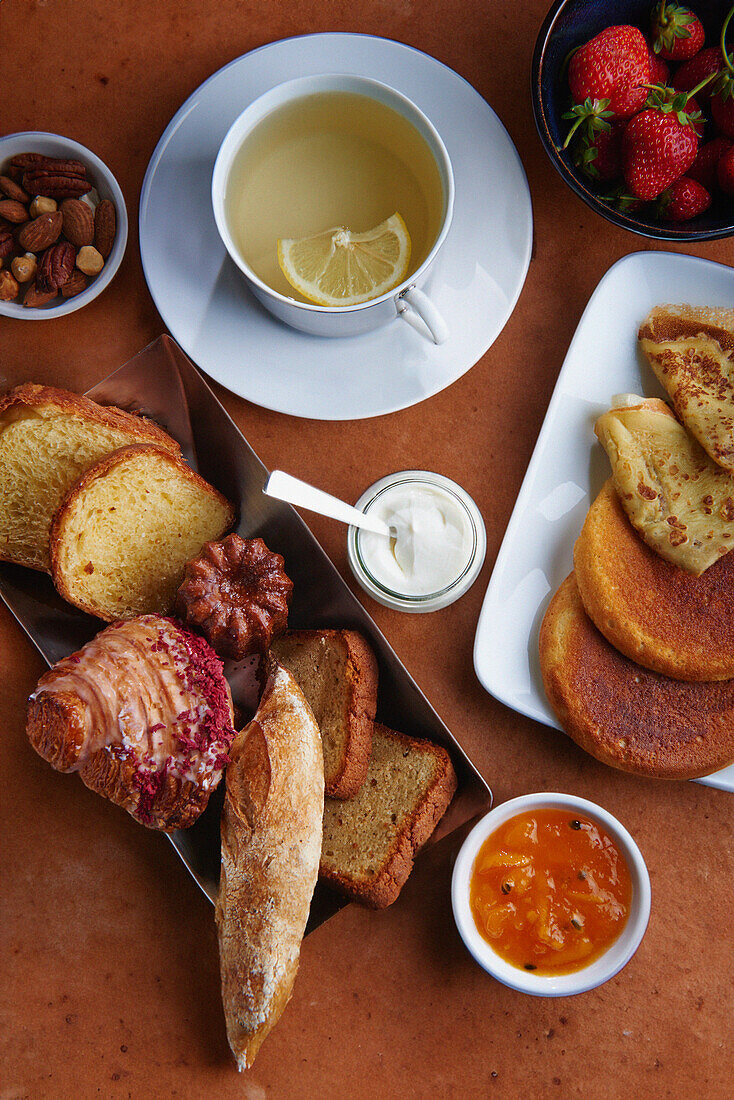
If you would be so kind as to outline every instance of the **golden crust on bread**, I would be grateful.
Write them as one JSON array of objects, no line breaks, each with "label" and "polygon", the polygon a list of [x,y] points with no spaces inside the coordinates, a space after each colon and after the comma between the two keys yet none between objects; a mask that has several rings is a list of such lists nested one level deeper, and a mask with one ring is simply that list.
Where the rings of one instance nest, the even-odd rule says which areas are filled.
[{"label": "golden crust on bread", "polygon": [[590,509],[574,549],[575,576],[585,610],[608,641],[630,659],[664,675],[681,680],[722,680],[734,677],[734,555],[728,553],[698,578],[664,560],[641,539],[629,522],[611,480],[605,484]]},{"label": "golden crust on bread", "polygon": [[585,614],[574,575],[570,574],[553,597],[544,616],[540,634],[540,663],[547,697],[565,732],[588,753],[614,768],[652,778],[687,779],[709,774],[734,762],[734,681],[688,683],[666,677],[638,666],[611,646]]},{"label": "golden crust on bread", "polygon": [[734,478],[712,461],[699,444],[686,431],[663,401],[641,398],[638,404],[611,409],[596,421],[595,431],[610,459],[614,484],[631,523],[649,546],[668,561],[698,576],[734,546]]},{"label": "golden crust on bread", "polygon": [[166,613],[171,610],[187,562],[199,552],[206,541],[219,538],[234,520],[234,510],[227,500],[177,456],[149,443],[121,448],[96,463],[72,486],[54,517],[49,540],[53,581],[62,597],[87,612],[109,622],[151,612]]},{"label": "golden crust on bread", "polygon": [[659,381],[669,394],[678,417],[715,462],[730,471],[734,471],[734,309],[717,309],[683,306],[661,305],[652,310],[639,329],[640,345]]},{"label": "golden crust on bread", "polygon": [[215,913],[218,932],[223,1003],[229,1042],[240,1071],[251,1066],[264,1039],[278,1021],[291,995],[298,967],[300,949],[318,873],[324,801],[323,758],[319,731],[307,702],[291,674],[276,664],[267,682],[255,717],[233,742],[226,777],[226,792],[221,825],[221,878]]},{"label": "golden crust on bread", "polygon": [[150,421],[113,407],[103,407],[85,397],[70,392],[29,383],[16,387],[0,397],[0,559],[50,572],[48,541],[52,519],[64,496],[81,474],[101,458],[120,447],[136,443],[151,443],[179,455],[179,445],[159,427]]},{"label": "golden crust on bread", "polygon": [[324,810],[324,835],[319,874],[323,880],[354,900],[373,908],[384,908],[396,900],[412,871],[417,851],[427,842],[451,802],[457,786],[457,778],[448,753],[443,747],[422,739],[413,738],[375,723],[367,777],[355,797],[346,801],[326,798]]},{"label": "golden crust on bread", "polygon": [[307,698],[321,731],[324,754],[326,794],[332,798],[349,799],[357,795],[367,775],[377,703],[378,669],[374,653],[365,638],[358,631],[325,629],[289,631],[274,642],[271,651],[277,660],[293,674]]}]

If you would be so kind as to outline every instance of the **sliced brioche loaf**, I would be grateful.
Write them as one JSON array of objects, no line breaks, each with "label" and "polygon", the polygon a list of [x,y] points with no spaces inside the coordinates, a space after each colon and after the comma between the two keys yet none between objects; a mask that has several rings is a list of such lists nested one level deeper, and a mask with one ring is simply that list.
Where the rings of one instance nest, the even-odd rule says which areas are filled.
[{"label": "sliced brioche loaf", "polygon": [[83,610],[107,621],[132,618],[148,612],[167,613],[171,608],[187,561],[198,553],[205,541],[219,538],[232,524],[235,512],[224,497],[176,456],[157,446],[141,444],[119,449],[90,468],[70,490],[54,518],[50,535],[52,575],[60,595]]},{"label": "sliced brioche loaf", "polygon": [[81,474],[101,458],[121,447],[140,442],[154,443],[176,454],[181,453],[178,444],[161,429],[151,422],[113,407],[103,407],[82,396],[45,386],[24,383],[0,397],[0,559],[46,571],[50,569],[48,542],[52,519],[65,494]]},{"label": "sliced brioche loaf", "polygon": [[320,876],[331,885],[355,900],[374,908],[384,908],[396,899],[411,872],[416,852],[428,839],[450,803],[457,786],[456,776],[448,754],[442,747],[397,733],[376,722],[367,777],[356,798],[348,801],[325,799]]},{"label": "sliced brioche loaf", "polygon": [[308,701],[320,728],[323,746],[326,792],[331,797],[345,799],[354,797],[361,787],[367,773],[376,708],[378,675],[376,659],[370,647],[361,634],[350,630],[327,629],[291,631],[275,641],[271,649],[276,660],[292,673]]}]

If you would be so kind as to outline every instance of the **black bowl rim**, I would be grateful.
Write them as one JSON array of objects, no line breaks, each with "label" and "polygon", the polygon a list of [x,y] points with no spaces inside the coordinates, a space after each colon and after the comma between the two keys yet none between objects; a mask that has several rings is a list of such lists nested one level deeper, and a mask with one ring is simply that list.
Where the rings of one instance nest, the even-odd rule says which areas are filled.
[{"label": "black bowl rim", "polygon": [[574,192],[594,211],[621,228],[650,239],[686,242],[720,239],[734,235],[734,224],[715,229],[697,231],[664,227],[654,228],[610,207],[601,200],[575,176],[559,153],[551,136],[541,90],[541,82],[546,47],[560,13],[571,0],[555,0],[541,26],[535,45],[532,61],[532,101],[535,124],[546,152],[557,171]]}]

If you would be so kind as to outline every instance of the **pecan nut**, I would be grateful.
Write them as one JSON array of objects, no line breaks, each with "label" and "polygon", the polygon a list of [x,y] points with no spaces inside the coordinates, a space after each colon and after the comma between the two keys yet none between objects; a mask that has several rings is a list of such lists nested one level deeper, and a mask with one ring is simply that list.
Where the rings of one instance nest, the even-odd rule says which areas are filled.
[{"label": "pecan nut", "polygon": [[116,210],[114,204],[109,199],[102,199],[96,208],[94,215],[94,246],[105,260],[109,257],[116,235]]},{"label": "pecan nut", "polygon": [[36,171],[44,171],[48,174],[54,174],[75,175],[83,178],[86,177],[86,167],[82,162],[71,159],[55,158],[36,153],[25,153],[14,156],[10,162],[11,167],[27,172]]},{"label": "pecan nut", "polygon": [[63,232],[68,241],[78,248],[93,244],[95,229],[94,223],[95,219],[93,211],[88,204],[78,199],[67,199],[62,202],[60,207],[63,219]]},{"label": "pecan nut", "polygon": [[56,199],[61,199],[78,197],[89,192],[92,188],[90,183],[80,176],[68,173],[49,174],[43,170],[39,171],[31,170],[23,175],[23,187],[30,194],[39,195]]},{"label": "pecan nut", "polygon": [[73,245],[66,242],[62,242],[47,249],[43,254],[38,264],[36,283],[38,290],[43,292],[57,291],[65,284],[73,272],[76,256],[76,251]]},{"label": "pecan nut", "polygon": [[30,252],[40,252],[48,248],[56,242],[61,232],[63,223],[63,217],[60,210],[42,214],[22,227],[18,236],[18,241],[22,248]]},{"label": "pecan nut", "polygon": [[12,253],[15,247],[15,240],[10,227],[0,227],[0,260],[3,260]]}]

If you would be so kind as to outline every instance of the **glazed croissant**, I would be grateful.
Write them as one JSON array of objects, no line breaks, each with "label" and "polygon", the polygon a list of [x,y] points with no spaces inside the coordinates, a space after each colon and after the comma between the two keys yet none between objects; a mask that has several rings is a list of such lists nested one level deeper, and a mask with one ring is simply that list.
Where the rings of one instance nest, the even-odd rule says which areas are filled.
[{"label": "glazed croissant", "polygon": [[27,734],[35,750],[60,772],[77,771],[86,785],[119,805],[144,825],[169,831],[191,825],[205,807],[222,774],[234,733],[231,695],[220,662],[207,642],[171,619],[155,615],[145,615],[129,621],[116,623],[101,632],[78,652],[60,661],[42,677],[28,704]]}]

